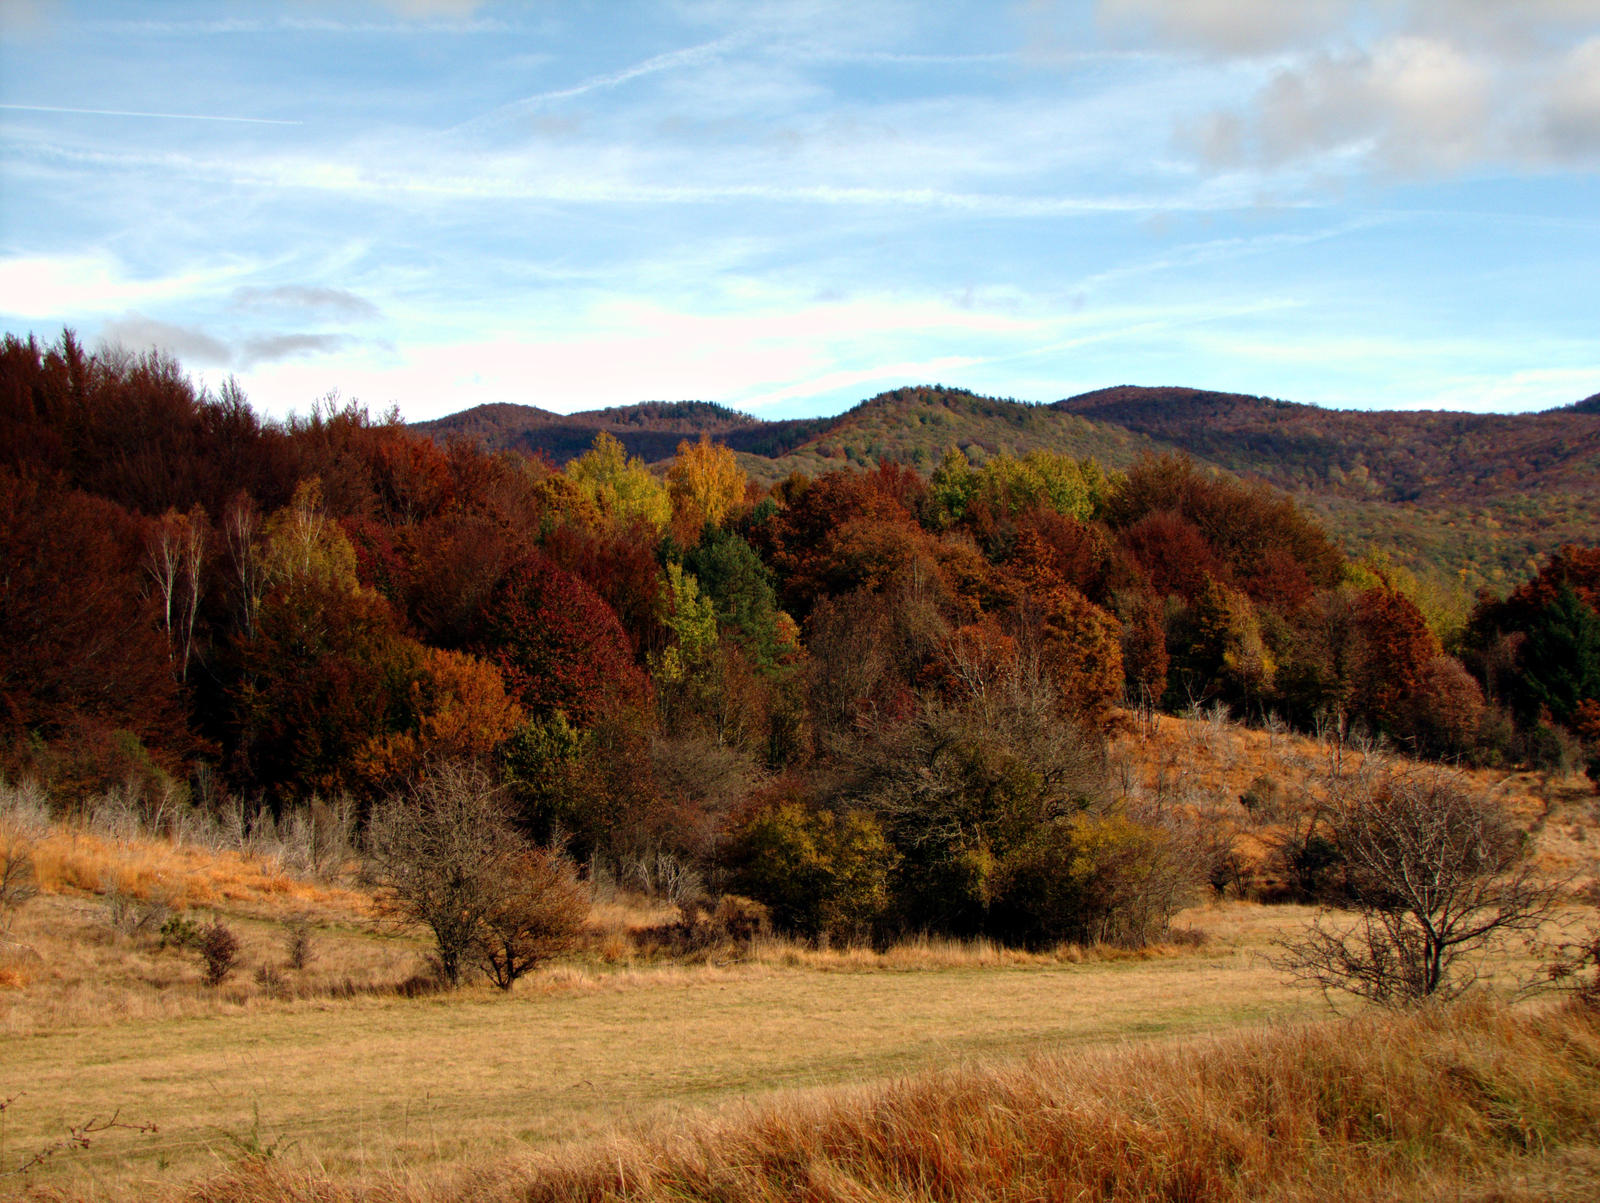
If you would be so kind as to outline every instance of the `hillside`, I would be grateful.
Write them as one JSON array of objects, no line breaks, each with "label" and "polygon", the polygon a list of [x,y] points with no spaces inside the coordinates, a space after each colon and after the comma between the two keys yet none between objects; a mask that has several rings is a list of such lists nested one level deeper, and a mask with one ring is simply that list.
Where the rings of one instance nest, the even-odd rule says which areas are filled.
[{"label": "hillside", "polygon": [[562,415],[530,405],[486,404],[439,419],[414,424],[413,428],[438,440],[465,438],[492,450],[515,450],[530,455],[543,455],[558,466],[585,452],[602,430],[619,439],[631,455],[653,462],[671,457],[682,439],[695,439],[704,434],[741,452],[764,458],[781,455],[831,424],[832,418],[768,422],[714,403],[688,401],[648,403]]},{"label": "hillside", "polygon": [[960,446],[976,462],[1001,452],[1057,451],[1123,469],[1144,452],[1183,451],[1204,464],[1271,483],[1313,510],[1351,554],[1375,550],[1416,570],[1442,575],[1469,590],[1521,576],[1547,549],[1565,542],[1593,543],[1600,529],[1600,394],[1564,408],[1524,415],[1344,411],[1250,396],[1182,388],[1113,387],[1045,405],[985,397],[960,389],[925,386],[899,389],[862,402],[834,418],[770,422],[707,402],[653,403],[562,416],[530,406],[485,406],[416,426],[437,438],[467,437],[488,447],[543,454],[559,465],[584,451],[602,429],[618,437],[632,454],[654,463],[671,456],[680,440],[705,434],[735,450],[750,478],[767,485],[797,470],[810,475],[887,458],[930,471],[948,446]]},{"label": "hillside", "polygon": [[1202,460],[1267,482],[1299,496],[1352,550],[1372,544],[1415,566],[1434,565],[1477,585],[1524,571],[1544,548],[1566,542],[1594,542],[1600,526],[1600,397],[1542,413],[1507,415],[1432,411],[1378,412],[1332,410],[1271,399],[1182,388],[1143,388],[1124,386],[1089,393],[1056,403],[1054,409],[1102,422],[1175,446]]}]

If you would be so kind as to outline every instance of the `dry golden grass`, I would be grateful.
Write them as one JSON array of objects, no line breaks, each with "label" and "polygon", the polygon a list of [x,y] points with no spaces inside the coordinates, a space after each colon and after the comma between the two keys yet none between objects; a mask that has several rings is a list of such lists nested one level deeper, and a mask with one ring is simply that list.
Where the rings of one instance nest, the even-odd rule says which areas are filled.
[{"label": "dry golden grass", "polygon": [[1252,1034],[1145,1051],[1043,1056],[1012,1067],[947,1072],[838,1098],[773,1107],[730,1124],[692,1126],[686,1133],[554,1156],[520,1186],[530,1203],[620,1199],[720,1200],[1081,1199],[1373,1199],[1458,1197],[1475,1186],[1487,1197],[1554,1197],[1564,1178],[1573,1198],[1589,1198],[1600,1181],[1600,1024],[1593,1013],[1518,1015],[1489,1004],[1395,1020],[1386,1018]]},{"label": "dry golden grass", "polygon": [[[1113,742],[1111,757],[1117,788],[1131,796],[1166,800],[1233,829],[1245,856],[1259,865],[1284,820],[1327,798],[1331,778],[1352,778],[1385,764],[1406,768],[1410,762],[1391,752],[1368,750],[1353,742],[1337,746],[1310,736],[1243,726],[1218,719],[1156,715],[1141,723],[1130,718]],[[1536,864],[1550,877],[1571,880],[1576,887],[1600,880],[1600,794],[1584,776],[1504,769],[1452,769],[1410,765],[1428,771],[1453,771],[1471,792],[1495,798],[1534,836]],[[1276,804],[1252,815],[1240,799],[1265,782]]]},{"label": "dry golden grass", "polygon": [[781,956],[726,964],[563,965],[535,975],[508,996],[484,986],[437,998],[368,997],[213,1005],[7,1037],[0,1065],[0,1095],[25,1092],[8,1118],[11,1149],[36,1147],[74,1122],[120,1108],[124,1119],[157,1122],[155,1136],[121,1135],[59,1160],[35,1179],[43,1187],[135,1198],[208,1172],[251,1140],[295,1145],[290,1157],[340,1176],[413,1168],[432,1174],[607,1132],[620,1122],[641,1117],[666,1121],[788,1090],[821,1088],[1074,1045],[1212,1032],[1320,1010],[1320,1002],[1284,986],[1256,955],[1269,934],[1294,919],[1294,911],[1234,904],[1185,917],[1201,929],[1214,918],[1229,931],[1187,956],[990,963],[984,956],[889,954],[885,963],[838,954],[835,962],[787,964]]},{"label": "dry golden grass", "polygon": [[141,902],[160,902],[175,910],[223,906],[231,910],[275,914],[291,912],[370,915],[370,898],[361,892],[296,876],[270,857],[207,848],[200,845],[176,845],[164,839],[108,837],[71,826],[53,825],[35,847],[33,855],[41,891],[53,893],[100,894],[114,891]]},{"label": "dry golden grass", "polygon": [[1144,1048],[1048,1052],[1008,1064],[947,1067],[883,1085],[788,1096],[714,1119],[688,1118],[541,1155],[518,1153],[480,1159],[474,1166],[421,1171],[370,1165],[354,1172],[279,1157],[239,1156],[231,1167],[195,1185],[166,1190],[150,1183],[148,1196],[208,1203],[499,1200],[539,1203],[600,1203],[604,1201],[742,1203],[962,1200],[1497,1200],[1591,1200],[1600,1186],[1600,1015],[1572,1008],[1520,1013],[1483,1001],[1415,1015],[1291,1026]]}]

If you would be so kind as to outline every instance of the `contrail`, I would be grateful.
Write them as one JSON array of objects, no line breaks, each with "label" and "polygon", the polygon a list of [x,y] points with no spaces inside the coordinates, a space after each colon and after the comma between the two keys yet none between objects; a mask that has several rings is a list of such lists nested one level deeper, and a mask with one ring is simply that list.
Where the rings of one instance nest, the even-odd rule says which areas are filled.
[{"label": "contrail", "polygon": [[0,109],[21,111],[143,118],[293,126],[303,125],[302,121],[218,115],[153,112],[20,104],[0,103]]}]

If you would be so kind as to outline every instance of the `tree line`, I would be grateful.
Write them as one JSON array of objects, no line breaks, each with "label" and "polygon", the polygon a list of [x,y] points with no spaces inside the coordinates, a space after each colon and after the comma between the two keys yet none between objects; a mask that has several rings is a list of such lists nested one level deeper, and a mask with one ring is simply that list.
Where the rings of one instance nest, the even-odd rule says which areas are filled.
[{"label": "tree line", "polygon": [[1240,717],[1362,727],[1426,756],[1487,761],[1600,759],[1600,550],[1566,546],[1506,598],[1483,596],[1464,629],[1440,631],[1383,565],[1353,562],[1287,497],[1174,457],[1146,457],[1121,474],[1062,454],[995,455],[978,464],[953,449],[926,476],[892,463],[754,486],[729,448],[701,439],[652,469],[605,434],[568,465],[426,438],[333,397],[284,422],[263,421],[233,384],[207,393],[161,355],[92,354],[66,334],[53,345],[7,335],[0,364],[0,773],[41,778],[64,803],[112,788],[183,793],[198,807],[229,791],[280,813],[317,797],[350,796],[367,819],[441,765],[477,764],[492,777],[521,836],[662,894],[721,888],[765,901],[779,926],[813,937],[877,939],[907,929],[990,935],[1013,942],[1151,939],[1193,888],[1197,866],[1159,817],[1132,812],[1107,781],[1104,738],[1128,711],[1223,704]]}]

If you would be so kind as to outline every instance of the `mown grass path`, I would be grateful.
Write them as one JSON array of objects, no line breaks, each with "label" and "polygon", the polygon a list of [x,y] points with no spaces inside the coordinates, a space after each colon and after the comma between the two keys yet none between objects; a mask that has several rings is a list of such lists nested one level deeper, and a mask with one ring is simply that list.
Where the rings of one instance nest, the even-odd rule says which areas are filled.
[{"label": "mown grass path", "polygon": [[110,1186],[191,1178],[251,1148],[314,1161],[332,1173],[440,1164],[581,1138],[631,1120],[650,1121],[788,1090],[879,1080],[918,1070],[1012,1057],[1062,1046],[1224,1030],[1285,1016],[1316,1014],[1319,1000],[1281,985],[1248,947],[1223,947],[1160,959],[1014,966],[855,970],[762,964],[639,970],[521,988],[509,998],[489,989],[420,1000],[363,999],[266,1007],[247,1013],[130,1022],[8,1039],[0,1050],[0,1097],[24,1092],[7,1115],[5,1156],[11,1161],[93,1114],[160,1125],[156,1135],[110,1134],[85,1151],[62,1155],[39,1182],[86,1176]]}]

